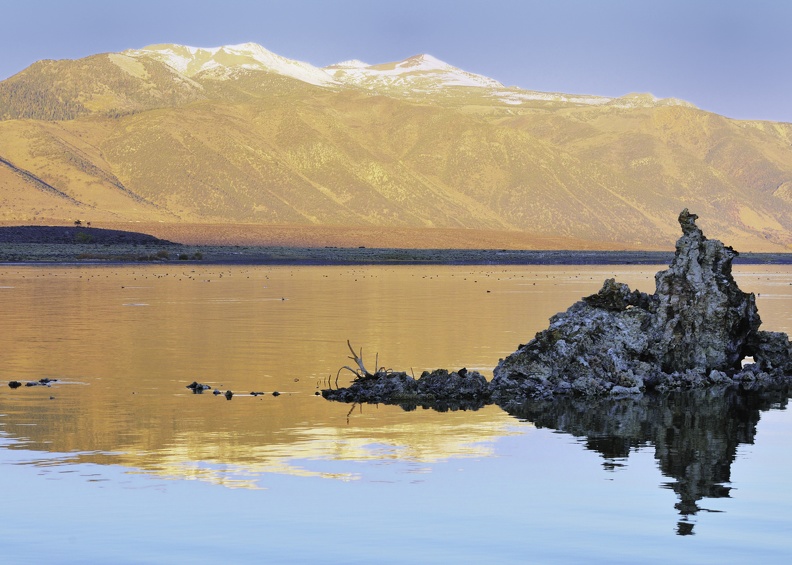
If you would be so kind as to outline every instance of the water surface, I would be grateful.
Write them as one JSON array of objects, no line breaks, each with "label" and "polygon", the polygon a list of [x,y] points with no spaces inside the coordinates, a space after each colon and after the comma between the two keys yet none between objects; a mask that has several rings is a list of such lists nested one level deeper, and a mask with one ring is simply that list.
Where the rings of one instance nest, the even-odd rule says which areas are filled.
[{"label": "water surface", "polygon": [[[414,372],[441,367],[477,369],[489,377],[495,364],[547,325],[547,318],[600,287],[609,276],[651,293],[657,267],[236,267],[168,265],[73,267],[0,267],[0,463],[6,487],[3,502],[9,527],[0,532],[0,549],[16,563],[182,563],[186,562],[445,563],[451,559],[506,563],[591,562],[782,562],[791,553],[792,502],[787,479],[791,425],[785,392],[747,397],[716,393],[615,402],[536,404],[510,415],[493,406],[466,412],[405,411],[393,406],[352,406],[328,402],[316,395],[349,362],[346,340],[362,350],[367,364]],[[792,332],[792,268],[742,265],[734,269],[741,289],[755,292],[764,329]],[[235,394],[231,400],[209,393],[194,396],[185,386],[195,380]],[[5,387],[7,380],[34,381],[45,377],[59,379],[50,387]],[[347,384],[352,373],[341,371],[338,384]]]}]

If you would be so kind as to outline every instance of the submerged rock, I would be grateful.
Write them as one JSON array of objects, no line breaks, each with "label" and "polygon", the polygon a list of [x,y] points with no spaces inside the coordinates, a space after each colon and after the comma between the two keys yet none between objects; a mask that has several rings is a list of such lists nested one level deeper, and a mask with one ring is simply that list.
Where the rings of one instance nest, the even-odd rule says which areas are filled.
[{"label": "submerged rock", "polygon": [[[685,210],[678,216],[683,234],[676,244],[676,253],[668,270],[657,273],[655,295],[632,291],[625,285],[609,278],[598,293],[583,299],[550,319],[550,326],[497,365],[491,385],[493,397],[498,403],[511,403],[520,399],[552,396],[556,394],[609,395],[637,394],[649,390],[697,388],[718,384],[768,383],[786,380],[792,373],[792,351],[787,334],[757,331],[761,322],[753,295],[742,292],[732,277],[731,264],[737,252],[716,240],[708,240],[695,223],[697,216]],[[754,356],[756,363],[741,368],[742,359]]]}]

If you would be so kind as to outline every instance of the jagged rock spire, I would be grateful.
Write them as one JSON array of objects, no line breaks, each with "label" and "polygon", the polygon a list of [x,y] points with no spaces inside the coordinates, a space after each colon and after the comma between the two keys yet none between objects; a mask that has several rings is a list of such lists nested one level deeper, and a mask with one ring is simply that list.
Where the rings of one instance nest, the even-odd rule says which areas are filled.
[{"label": "jagged rock spire", "polygon": [[717,240],[708,240],[695,222],[697,216],[684,209],[678,218],[683,234],[677,243],[675,256],[668,270],[656,274],[656,285],[653,326],[657,336],[652,348],[664,371],[669,373],[699,368],[708,371],[714,369],[725,371],[737,368],[745,354],[745,343],[749,334],[757,331],[761,322],[753,295],[742,292],[731,275],[732,260],[739,254]]}]

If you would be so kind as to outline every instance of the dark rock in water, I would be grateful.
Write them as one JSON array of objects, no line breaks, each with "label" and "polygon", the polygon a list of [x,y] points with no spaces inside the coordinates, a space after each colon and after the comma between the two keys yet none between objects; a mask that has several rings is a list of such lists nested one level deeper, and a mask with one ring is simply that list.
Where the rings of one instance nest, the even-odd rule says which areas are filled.
[{"label": "dark rock in water", "polygon": [[191,389],[194,394],[202,394],[205,390],[209,390],[211,387],[208,385],[199,383],[195,381],[185,387]]},{"label": "dark rock in water", "polygon": [[57,379],[43,378],[41,380],[28,382],[24,385],[27,387],[41,386],[45,386],[49,387],[53,382],[57,382]]},{"label": "dark rock in water", "polygon": [[254,397],[260,396],[266,394],[263,392],[250,392],[250,395]]},{"label": "dark rock in water", "polygon": [[746,353],[754,357],[756,366],[762,371],[770,373],[781,371],[789,374],[791,370],[790,365],[790,360],[792,360],[792,344],[789,340],[787,334],[779,332],[773,332],[757,331],[750,335],[747,344]]},{"label": "dark rock in water", "polygon": [[281,393],[277,391],[273,391],[271,395],[275,397],[280,396]]},{"label": "dark rock in water", "polygon": [[231,400],[233,396],[234,393],[230,390],[227,390],[225,393],[225,397],[227,400]]},{"label": "dark rock in water", "polygon": [[213,392],[214,396],[220,395],[223,393],[218,389],[213,390]]},{"label": "dark rock in water", "polygon": [[11,389],[15,389],[21,387],[22,385],[22,383],[18,381],[10,381],[8,384],[8,385]]},{"label": "dark rock in water", "polygon": [[[52,379],[44,378],[36,381],[32,381],[25,383],[25,386],[50,386],[50,384],[58,382],[58,379]],[[8,383],[8,386],[11,386],[11,383]],[[11,382],[17,382],[16,380]],[[15,386],[10,388],[16,388]]]},{"label": "dark rock in water", "polygon": [[490,397],[489,386],[485,378],[477,371],[465,371],[464,376],[444,369],[439,369],[431,372],[425,371],[417,380],[404,372],[379,371],[373,374],[356,378],[348,388],[322,390],[322,396],[328,399],[346,402],[396,404],[408,410],[421,406],[434,408],[442,411],[461,409],[477,409],[489,403]]},{"label": "dark rock in water", "polygon": [[[583,299],[550,319],[550,326],[497,365],[491,387],[495,402],[510,404],[520,399],[552,396],[556,394],[601,395],[637,394],[652,389],[662,390],[705,387],[715,384],[743,384],[747,382],[762,385],[786,380],[792,373],[792,352],[787,334],[757,331],[761,322],[753,294],[746,294],[739,289],[731,274],[731,263],[737,252],[716,240],[708,240],[694,222],[697,217],[685,209],[678,218],[684,235],[677,242],[675,255],[669,269],[656,274],[656,292],[652,295],[634,291],[612,279],[606,281],[598,293]],[[741,369],[741,360],[752,355],[757,362]]]}]

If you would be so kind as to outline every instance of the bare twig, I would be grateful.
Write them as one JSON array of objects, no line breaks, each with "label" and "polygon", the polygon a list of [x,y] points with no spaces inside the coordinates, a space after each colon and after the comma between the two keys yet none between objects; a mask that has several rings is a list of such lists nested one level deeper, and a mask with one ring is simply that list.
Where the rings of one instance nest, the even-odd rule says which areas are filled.
[{"label": "bare twig", "polygon": [[342,366],[338,371],[336,377],[336,385],[341,371],[345,369],[351,372],[356,375],[357,378],[363,377],[362,376],[359,371],[352,368],[348,366]]},{"label": "bare twig", "polygon": [[348,358],[355,362],[357,368],[347,365],[341,367],[337,372],[335,382],[338,389],[338,381],[341,371],[345,370],[349,371],[355,375],[355,381],[366,379],[376,378],[381,376],[390,374],[394,370],[378,366],[378,352],[375,358],[375,372],[371,373],[365,366],[363,358],[362,348],[356,353],[349,340],[347,340],[348,347],[352,355]]},{"label": "bare twig", "polygon": [[347,344],[352,356],[348,358],[352,360],[358,365],[359,369],[359,376],[363,376],[370,377],[374,376],[365,368],[362,356],[362,347],[360,350],[359,354],[356,354],[349,340],[347,340]]}]

